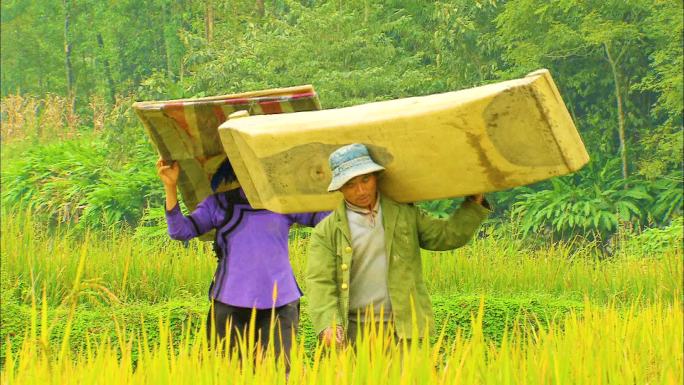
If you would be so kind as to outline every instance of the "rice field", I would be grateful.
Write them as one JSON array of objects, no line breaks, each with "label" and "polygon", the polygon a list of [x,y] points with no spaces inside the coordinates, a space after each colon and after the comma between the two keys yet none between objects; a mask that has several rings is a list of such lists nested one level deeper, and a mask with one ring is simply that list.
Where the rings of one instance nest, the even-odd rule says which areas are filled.
[{"label": "rice field", "polygon": [[[166,384],[234,383],[239,384],[615,384],[679,384],[683,382],[682,256],[681,241],[667,246],[658,254],[639,254],[634,242],[625,242],[613,258],[599,259],[589,246],[554,244],[532,247],[508,228],[487,228],[483,236],[456,252],[424,253],[424,272],[431,294],[440,304],[467,298],[480,298],[468,317],[467,327],[446,327],[456,315],[448,313],[441,320],[441,333],[431,338],[415,338],[412,344],[396,343],[382,331],[368,330],[355,349],[343,347],[327,350],[315,345],[302,329],[292,353],[291,370],[287,379],[283,363],[268,352],[255,351],[253,337],[241,341],[242,361],[233,354],[208,349],[201,319],[207,307],[206,292],[215,262],[209,246],[198,241],[185,245],[160,238],[141,240],[123,228],[91,234],[78,234],[67,228],[49,231],[28,213],[3,213],[1,246],[2,320],[2,384]],[[292,262],[300,284],[307,242],[304,231],[295,235],[291,243]],[[544,307],[552,301],[575,304],[554,319],[535,319],[534,305]],[[498,321],[491,305],[493,299],[519,304],[521,316]],[[173,303],[189,304],[173,314],[189,313],[179,321],[167,311],[145,314],[146,322],[133,309]],[[111,319],[111,330],[96,328],[83,330],[82,314],[90,312]],[[126,319],[118,316],[120,308],[134,313]],[[497,338],[492,338],[492,328],[499,328]]]},{"label": "rice field", "polygon": [[[334,349],[325,352],[319,348],[308,358],[302,344],[293,349],[291,370],[288,383],[297,384],[606,384],[679,384],[682,380],[682,317],[681,304],[676,302],[666,306],[659,303],[622,312],[611,306],[604,308],[587,307],[582,313],[572,314],[561,323],[537,334],[522,334],[517,332],[507,335],[500,346],[486,342],[481,332],[482,310],[473,318],[474,334],[466,338],[457,334],[452,342],[442,347],[441,343],[398,344],[372,334],[354,350],[349,348]],[[269,354],[263,359],[254,360],[252,354],[243,354],[243,360],[207,349],[205,340],[187,333],[177,348],[171,348],[167,326],[162,322],[159,341],[149,341],[143,337],[126,339],[121,350],[114,349],[107,341],[90,340],[85,348],[72,356],[66,349],[52,353],[39,343],[25,342],[16,353],[8,353],[2,375],[3,383],[32,384],[98,383],[119,384],[208,384],[218,383],[261,384],[286,383],[284,367]],[[134,366],[129,349],[134,343],[141,346],[142,353]],[[245,343],[242,348],[250,353],[249,344]]]}]

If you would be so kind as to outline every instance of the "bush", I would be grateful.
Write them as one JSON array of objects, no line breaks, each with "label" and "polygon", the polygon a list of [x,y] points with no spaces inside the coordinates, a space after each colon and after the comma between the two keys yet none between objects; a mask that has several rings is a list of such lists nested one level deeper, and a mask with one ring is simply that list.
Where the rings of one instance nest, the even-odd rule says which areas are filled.
[{"label": "bush", "polygon": [[153,165],[155,156],[147,142],[140,142],[127,150],[128,154],[125,162],[112,156],[113,149],[107,142],[93,135],[85,135],[76,139],[31,147],[2,169],[2,178],[4,187],[2,191],[2,203],[6,206],[16,206],[31,210],[37,215],[48,218],[54,223],[77,223],[82,227],[98,227],[122,223],[137,224],[145,207],[151,204],[160,205],[163,199],[162,188]]},{"label": "bush", "polygon": [[17,205],[31,209],[34,213],[45,215],[58,222],[78,221],[87,202],[88,192],[93,190],[108,168],[106,147],[102,143],[85,138],[81,140],[66,141],[31,147],[19,158],[3,167],[2,174],[3,183],[2,198],[3,204],[9,206]]},{"label": "bush", "polygon": [[464,201],[460,197],[455,199],[444,199],[428,201],[424,201],[417,203],[417,206],[431,214],[439,218],[445,218],[452,214],[460,205]]},{"label": "bush", "polygon": [[570,239],[577,235],[593,240],[597,240],[605,244],[616,232],[623,223],[637,226],[662,225],[681,215],[682,205],[682,196],[681,191],[682,181],[681,172],[676,173],[667,178],[648,180],[642,177],[623,178],[620,173],[619,159],[612,159],[601,166],[601,160],[594,160],[583,170],[573,175],[553,179],[545,183],[549,187],[538,191],[528,187],[521,188],[522,193],[518,201],[512,205],[512,213],[521,218],[524,233],[549,231],[557,239]]},{"label": "bush", "polygon": [[684,229],[683,217],[677,217],[670,225],[663,228],[649,228],[638,234],[626,234],[627,238],[625,241],[624,249],[632,255],[640,255],[657,256],[662,254],[673,248],[681,247],[683,239]]}]

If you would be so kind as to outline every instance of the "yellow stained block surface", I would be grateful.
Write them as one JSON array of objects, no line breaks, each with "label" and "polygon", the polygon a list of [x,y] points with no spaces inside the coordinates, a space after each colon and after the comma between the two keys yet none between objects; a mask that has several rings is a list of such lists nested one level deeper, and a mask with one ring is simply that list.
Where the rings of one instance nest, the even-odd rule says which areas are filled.
[{"label": "yellow stained block surface", "polygon": [[331,175],[328,162],[329,154],[342,145],[359,142],[367,145],[374,160],[387,168],[380,178],[380,190],[400,203],[462,196],[508,189],[576,171],[588,162],[589,156],[548,70],[539,70],[523,78],[455,92],[372,103],[345,108],[277,115],[252,116],[230,119],[219,127],[221,141],[252,206],[283,213],[314,211],[333,209],[341,198],[340,193],[327,193]]}]

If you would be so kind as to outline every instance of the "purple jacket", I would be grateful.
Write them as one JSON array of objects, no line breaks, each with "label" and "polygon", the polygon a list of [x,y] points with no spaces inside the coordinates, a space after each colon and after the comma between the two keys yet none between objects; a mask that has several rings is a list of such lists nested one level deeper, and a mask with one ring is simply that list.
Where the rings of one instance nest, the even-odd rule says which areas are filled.
[{"label": "purple jacket", "polygon": [[[241,189],[209,196],[188,216],[184,216],[177,205],[166,213],[169,235],[175,240],[188,240],[217,228],[216,239],[220,257],[209,294],[211,298],[229,305],[248,308],[267,309],[284,305],[300,298],[302,293],[295,279],[288,255],[288,240],[290,226],[295,223],[312,227],[329,214],[329,212],[294,214],[280,214],[265,210],[252,208],[247,201]],[[277,298],[273,299],[274,285],[277,285]]]}]

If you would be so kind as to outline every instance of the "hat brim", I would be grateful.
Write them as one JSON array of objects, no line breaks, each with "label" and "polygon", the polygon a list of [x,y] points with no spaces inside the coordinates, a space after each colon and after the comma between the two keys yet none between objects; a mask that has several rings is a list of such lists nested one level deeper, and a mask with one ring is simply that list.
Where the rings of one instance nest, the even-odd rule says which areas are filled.
[{"label": "hat brim", "polygon": [[385,170],[384,167],[374,163],[369,164],[361,167],[351,169],[341,174],[336,177],[333,177],[331,182],[328,187],[328,192],[338,191],[343,185],[353,178],[358,176],[372,173]]}]

